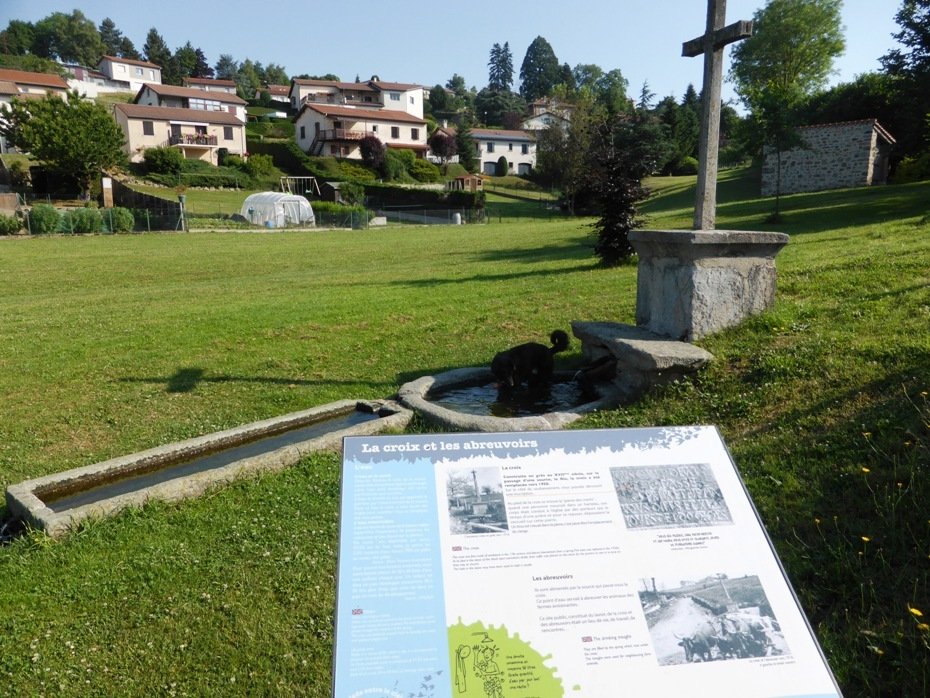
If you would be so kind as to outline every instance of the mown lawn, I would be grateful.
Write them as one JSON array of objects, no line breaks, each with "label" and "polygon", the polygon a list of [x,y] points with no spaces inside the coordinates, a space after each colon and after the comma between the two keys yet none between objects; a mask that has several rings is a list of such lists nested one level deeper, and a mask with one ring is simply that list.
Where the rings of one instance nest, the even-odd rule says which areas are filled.
[{"label": "mown lawn", "polygon": [[[590,221],[512,221],[490,225],[307,233],[199,233],[0,240],[0,486],[340,398],[384,398],[410,377],[451,367],[484,364],[500,346],[542,337],[573,319],[633,321],[636,267],[607,270],[594,264]],[[930,182],[916,185],[785,197],[783,230],[793,237],[778,259],[778,300],[775,310],[701,342],[717,359],[699,378],[669,387],[635,406],[588,417],[582,427],[706,423],[719,425],[847,696],[925,696],[930,669],[930,629],[918,613],[929,613],[930,520],[926,508],[930,454]],[[155,505],[89,526],[57,543],[33,532],[0,549],[0,677],[9,695],[329,695],[338,499],[338,457],[320,454],[281,474],[250,480],[178,506]],[[756,198],[740,172],[722,175],[718,228],[761,229],[772,202]],[[655,196],[646,206],[652,228],[689,227],[691,181],[654,181]],[[579,362],[577,345],[563,361]]]}]

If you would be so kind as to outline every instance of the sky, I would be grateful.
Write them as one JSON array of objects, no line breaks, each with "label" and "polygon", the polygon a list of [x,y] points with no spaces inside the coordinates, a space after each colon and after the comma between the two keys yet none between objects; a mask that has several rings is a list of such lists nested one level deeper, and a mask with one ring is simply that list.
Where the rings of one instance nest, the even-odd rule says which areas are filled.
[{"label": "sky", "polygon": [[[681,43],[703,34],[707,10],[706,0],[536,0],[532,2],[473,0],[469,3],[426,3],[407,0],[356,0],[350,3],[320,2],[313,0],[280,0],[270,3],[161,0],[152,6],[121,0],[0,0],[0,29],[13,19],[35,22],[54,12],[80,11],[98,26],[108,16],[141,53],[149,29],[156,28],[172,51],[188,42],[202,50],[213,67],[222,53],[237,59],[283,66],[289,75],[334,73],[346,82],[378,75],[382,80],[426,85],[444,84],[456,73],[464,77],[467,86],[481,89],[488,83],[488,60],[492,44],[508,42],[513,57],[515,90],[519,88],[519,70],[529,44],[539,35],[548,40],[561,64],[596,64],[606,71],[619,68],[629,84],[628,93],[637,99],[645,82],[658,100],[670,95],[680,99],[689,84],[701,91],[702,58],[681,58]],[[899,29],[893,18],[902,0],[847,0],[842,4],[847,50],[835,63],[831,84],[852,81],[857,75],[880,69],[879,58],[897,44],[891,35]],[[728,0],[727,23],[749,18],[765,4],[764,0]],[[736,103],[734,88],[725,82],[722,99]],[[724,70],[729,68],[729,54],[726,50]]]}]

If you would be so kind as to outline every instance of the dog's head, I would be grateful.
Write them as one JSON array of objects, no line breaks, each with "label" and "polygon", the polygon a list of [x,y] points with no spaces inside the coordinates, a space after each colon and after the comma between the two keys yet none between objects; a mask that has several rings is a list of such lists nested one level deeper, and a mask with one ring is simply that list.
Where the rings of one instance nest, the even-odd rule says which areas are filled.
[{"label": "dog's head", "polygon": [[491,370],[498,382],[500,387],[513,388],[515,380],[515,366],[512,358],[507,352],[501,352],[494,357],[491,364]]}]

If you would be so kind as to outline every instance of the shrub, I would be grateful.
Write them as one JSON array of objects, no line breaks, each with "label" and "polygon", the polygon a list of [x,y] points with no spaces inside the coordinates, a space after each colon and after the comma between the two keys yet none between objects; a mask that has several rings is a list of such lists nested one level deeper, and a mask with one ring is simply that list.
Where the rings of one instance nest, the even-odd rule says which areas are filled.
[{"label": "shrub", "polygon": [[251,156],[244,164],[243,169],[251,176],[256,178],[266,176],[272,174],[274,170],[273,158],[270,155],[256,154]]},{"label": "shrub", "polygon": [[351,205],[364,203],[365,195],[364,187],[360,183],[354,182],[343,182],[339,189],[342,200],[346,203]]},{"label": "shrub", "polygon": [[53,233],[57,231],[61,220],[61,217],[57,209],[48,204],[38,204],[33,206],[28,215],[29,229],[34,234],[42,234]]},{"label": "shrub", "polygon": [[374,169],[380,169],[385,160],[385,147],[380,139],[373,135],[366,135],[359,143],[359,147],[363,163],[367,166]]},{"label": "shrub", "polygon": [[698,160],[695,158],[690,156],[686,156],[674,164],[672,171],[672,175],[696,175],[698,171]]},{"label": "shrub", "polygon": [[373,171],[356,161],[343,160],[338,162],[336,168],[338,172],[338,178],[346,180],[354,180],[360,182],[374,182],[377,178],[377,174]]},{"label": "shrub", "polygon": [[146,170],[151,173],[174,174],[181,172],[184,162],[184,158],[181,152],[177,149],[165,147],[153,147],[145,150],[144,159]]},{"label": "shrub", "polygon": [[76,234],[83,234],[101,232],[103,221],[99,208],[82,208],[68,211],[62,217],[62,226],[64,230]]},{"label": "shrub", "polygon": [[894,184],[902,184],[930,179],[930,151],[917,157],[905,157],[897,166],[893,179]]},{"label": "shrub", "polygon": [[507,175],[509,170],[509,165],[506,157],[502,155],[498,158],[495,169],[495,176],[501,177]]},{"label": "shrub", "polygon": [[134,229],[135,223],[135,218],[130,210],[122,207],[114,207],[107,212],[106,219],[107,227],[110,232],[130,232]]},{"label": "shrub", "polygon": [[30,187],[31,179],[29,167],[20,161],[14,161],[9,168],[9,175],[11,188],[15,191],[23,192]]},{"label": "shrub", "polygon": [[432,163],[424,159],[415,159],[411,165],[409,171],[412,177],[418,181],[423,182],[435,182],[439,181],[441,177],[439,168]]},{"label": "shrub", "polygon": [[9,216],[4,214],[0,214],[0,235],[13,235],[20,231],[22,227],[22,220],[15,216]]}]

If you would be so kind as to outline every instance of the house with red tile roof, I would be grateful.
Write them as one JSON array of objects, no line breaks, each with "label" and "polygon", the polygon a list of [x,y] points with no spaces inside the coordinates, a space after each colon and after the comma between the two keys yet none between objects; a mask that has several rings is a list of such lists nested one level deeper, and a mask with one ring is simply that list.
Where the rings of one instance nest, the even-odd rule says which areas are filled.
[{"label": "house with red tile roof", "polygon": [[247,119],[246,112],[247,102],[235,94],[222,91],[211,91],[190,87],[183,87],[159,84],[145,84],[139,90],[133,103],[145,105],[212,111],[224,111],[234,115],[245,124]]},{"label": "house with red tile roof", "polygon": [[105,75],[109,80],[124,84],[130,91],[137,91],[144,83],[155,83],[159,84],[162,82],[161,67],[151,62],[112,56],[104,56],[98,65],[99,72]]},{"label": "house with red tile roof", "polygon": [[199,159],[214,165],[218,164],[219,149],[223,148],[230,154],[242,155],[246,153],[245,125],[238,117],[228,111],[196,109],[140,104],[115,104],[114,117],[124,134],[126,143],[125,147],[129,159],[134,162],[143,161],[145,149],[156,147],[176,148],[188,159]]},{"label": "house with red tile roof", "polygon": [[377,137],[386,147],[411,150],[419,157],[424,157],[428,149],[426,121],[403,111],[383,109],[372,109],[312,102],[305,102],[295,121],[295,140],[303,151],[315,156],[323,155],[351,159],[361,159],[360,141],[367,136]]},{"label": "house with red tile roof", "polygon": [[422,119],[425,95],[424,87],[420,85],[382,81],[375,77],[366,82],[342,82],[330,80],[304,79],[296,78],[292,80],[289,94],[292,108],[299,111],[306,103],[326,104],[369,109],[383,109],[403,112]]},{"label": "house with red tile roof", "polygon": [[476,145],[477,154],[480,162],[480,170],[482,174],[492,175],[496,173],[497,164],[500,157],[504,156],[508,164],[508,172],[515,174],[528,174],[536,164],[536,139],[530,132],[519,130],[513,130],[478,128],[472,128],[469,132]]},{"label": "house with red tile roof", "polygon": [[[42,99],[48,94],[57,94],[63,97],[68,93],[69,89],[68,83],[59,75],[9,69],[0,69],[0,105],[10,103],[13,98],[24,99]],[[10,152],[10,148],[4,137],[0,134],[0,153]]]}]

